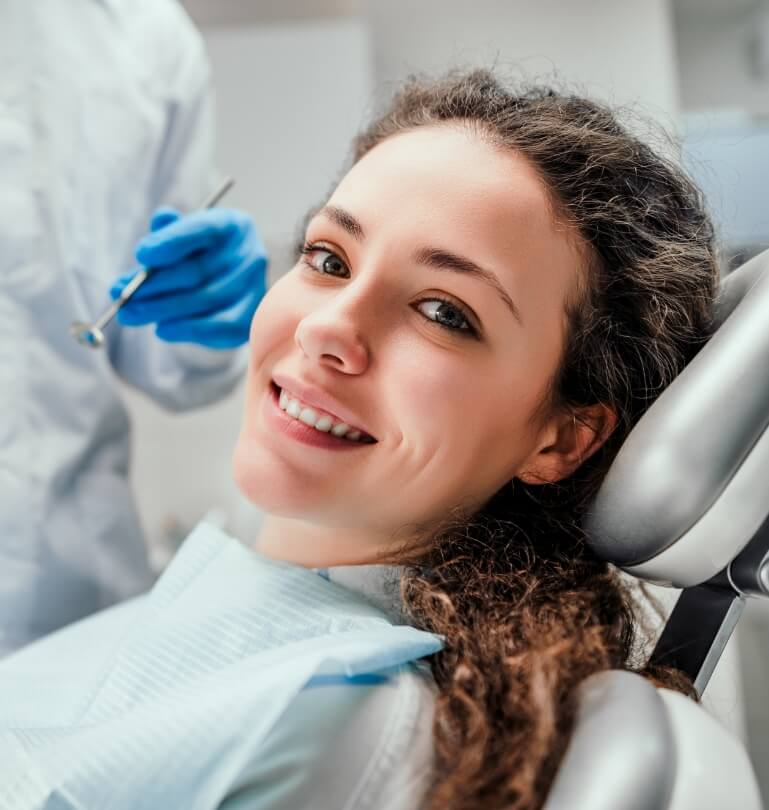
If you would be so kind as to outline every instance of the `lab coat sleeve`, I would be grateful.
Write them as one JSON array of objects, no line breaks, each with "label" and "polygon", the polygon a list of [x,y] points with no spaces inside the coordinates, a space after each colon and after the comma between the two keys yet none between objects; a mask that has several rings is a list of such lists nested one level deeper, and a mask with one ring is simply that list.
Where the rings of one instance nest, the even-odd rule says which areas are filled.
[{"label": "lab coat sleeve", "polygon": [[[202,38],[180,8],[164,42],[179,51],[168,90],[163,98],[167,119],[165,138],[158,151],[153,187],[148,190],[146,218],[135,224],[135,235],[123,266],[130,267],[136,263],[132,255],[133,246],[147,230],[150,213],[159,205],[171,205],[185,212],[196,208],[222,177],[214,169],[214,137],[213,98],[210,68]],[[107,332],[110,362],[120,377],[130,385],[142,391],[167,410],[180,411],[200,407],[222,398],[234,388],[242,377],[246,362],[246,347],[233,350],[213,350],[199,345],[168,343],[156,337],[153,326],[125,328],[112,322]]]}]

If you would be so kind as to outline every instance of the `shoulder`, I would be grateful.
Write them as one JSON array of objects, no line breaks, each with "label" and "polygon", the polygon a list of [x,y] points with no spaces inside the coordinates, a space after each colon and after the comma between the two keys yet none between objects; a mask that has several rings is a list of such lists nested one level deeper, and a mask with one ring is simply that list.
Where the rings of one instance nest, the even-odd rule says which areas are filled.
[{"label": "shoulder", "polygon": [[151,26],[160,34],[167,34],[175,30],[179,36],[184,37],[197,34],[196,28],[181,3],[177,0],[98,0],[97,5],[101,5],[111,17],[114,24],[123,25],[127,27],[136,26],[141,26],[146,30]]},{"label": "shoulder", "polygon": [[231,796],[238,801],[231,806],[251,810],[304,810],[322,807],[388,810],[416,810],[429,784],[433,758],[432,724],[436,688],[428,670],[420,666],[406,665],[376,683],[369,680],[320,683],[305,689],[292,703],[231,790]]},{"label": "shoulder", "polygon": [[138,71],[144,66],[152,66],[154,76],[162,76],[165,83],[188,82],[191,75],[197,82],[208,78],[209,67],[203,38],[180,3],[175,0],[98,0],[110,20],[110,26],[113,36],[131,44],[134,52],[142,57],[141,65],[137,65]]}]

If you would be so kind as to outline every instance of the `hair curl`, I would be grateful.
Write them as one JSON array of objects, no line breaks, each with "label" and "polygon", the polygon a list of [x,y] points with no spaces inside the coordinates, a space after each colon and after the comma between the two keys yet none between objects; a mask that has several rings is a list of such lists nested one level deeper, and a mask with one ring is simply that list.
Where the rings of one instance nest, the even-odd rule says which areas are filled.
[{"label": "hair curl", "polygon": [[401,586],[405,604],[416,624],[445,636],[445,648],[430,661],[439,690],[434,725],[437,770],[426,804],[431,810],[532,809],[542,807],[574,725],[577,685],[593,672],[617,668],[636,671],[657,683],[697,697],[685,674],[669,669],[650,670],[633,652],[640,627],[637,597],[614,567],[596,558],[587,546],[581,520],[620,445],[645,410],[696,353],[711,332],[711,311],[718,275],[712,227],[700,193],[679,168],[622,127],[609,107],[539,85],[519,92],[506,88],[490,71],[478,70],[433,80],[410,79],[391,104],[354,142],[355,162],[387,137],[422,126],[466,126],[497,148],[524,155],[537,170],[552,200],[554,216],[575,227],[588,247],[589,266],[579,299],[568,304],[569,333],[549,404],[571,409],[578,419],[581,407],[603,402],[617,412],[618,424],[604,445],[568,478],[555,484],[531,485],[514,479],[475,514],[454,513],[413,552]]}]

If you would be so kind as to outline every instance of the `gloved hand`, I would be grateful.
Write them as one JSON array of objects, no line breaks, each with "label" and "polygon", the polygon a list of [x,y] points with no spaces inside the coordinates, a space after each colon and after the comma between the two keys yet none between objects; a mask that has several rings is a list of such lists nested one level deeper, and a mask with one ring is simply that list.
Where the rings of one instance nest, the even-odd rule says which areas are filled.
[{"label": "gloved hand", "polygon": [[[156,323],[156,334],[162,339],[174,342],[191,342],[217,349],[234,348],[247,341],[251,319],[266,290],[267,256],[252,221],[245,213],[233,209],[214,208],[183,216],[172,208],[160,208],[151,219],[151,232],[138,243],[135,254],[139,263],[153,270],[151,274],[118,313],[118,321],[127,327]],[[115,300],[137,271],[133,271],[118,279],[109,292]]]}]

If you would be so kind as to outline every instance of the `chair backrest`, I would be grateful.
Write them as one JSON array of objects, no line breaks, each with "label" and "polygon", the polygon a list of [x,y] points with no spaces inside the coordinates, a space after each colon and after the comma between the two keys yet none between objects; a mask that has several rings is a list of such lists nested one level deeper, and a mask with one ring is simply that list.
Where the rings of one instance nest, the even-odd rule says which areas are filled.
[{"label": "chair backrest", "polygon": [[673,383],[665,390],[627,437],[601,487],[585,523],[589,542],[597,554],[639,578],[684,589],[652,656],[653,663],[675,665],[689,674],[701,695],[741,613],[747,596],[769,596],[769,254],[766,250],[723,280],[716,308],[716,330],[709,341]]},{"label": "chair backrest", "polygon": [[638,577],[682,588],[698,585],[723,572],[755,536],[769,516],[769,276],[769,250],[742,266],[723,280],[716,313],[717,331],[700,352],[644,415],[624,443],[602,485],[586,523],[590,544],[599,555]]},{"label": "chair backrest", "polygon": [[[744,265],[722,281],[716,312],[716,332],[694,359],[640,420],[621,448],[584,523],[590,543],[598,555],[639,578],[684,589],[652,656],[654,662],[677,665],[691,676],[700,695],[740,614],[746,596],[769,596],[769,250]],[[658,688],[634,673],[615,671],[596,674],[582,684],[576,726],[544,810],[722,810],[728,808],[759,810],[762,806],[753,769],[741,743],[693,701],[673,691]]]}]

